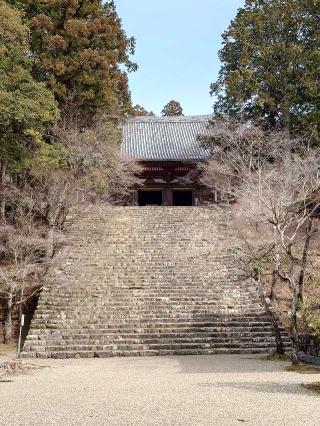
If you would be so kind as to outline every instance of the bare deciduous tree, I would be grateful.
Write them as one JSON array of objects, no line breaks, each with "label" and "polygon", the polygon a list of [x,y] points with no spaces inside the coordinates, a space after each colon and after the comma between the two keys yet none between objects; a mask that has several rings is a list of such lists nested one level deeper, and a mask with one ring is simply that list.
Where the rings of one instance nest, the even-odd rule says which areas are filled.
[{"label": "bare deciduous tree", "polygon": [[299,299],[303,299],[303,285],[310,241],[318,230],[313,221],[319,211],[320,203],[320,174],[319,170],[320,158],[320,148],[311,148],[304,140],[293,140],[283,133],[265,133],[260,129],[246,124],[218,122],[213,125],[212,138],[203,142],[212,148],[212,158],[204,165],[202,182],[211,189],[220,192],[226,203],[237,201],[234,209],[238,230],[244,244],[243,246],[256,279],[267,262],[272,265],[273,289],[279,280],[289,285],[292,297],[290,321],[293,344],[293,362],[297,364],[297,312]]},{"label": "bare deciduous tree", "polygon": [[[49,265],[59,238],[59,231],[63,226],[70,207],[86,202],[94,202],[125,203],[131,195],[133,187],[139,182],[138,175],[141,167],[132,159],[120,156],[120,144],[121,136],[119,127],[101,118],[92,128],[83,129],[73,123],[60,122],[51,131],[52,144],[58,144],[58,161],[53,158],[54,152],[47,149],[45,143],[41,141],[43,150],[35,153],[34,157],[29,163],[29,169],[22,173],[10,176],[7,172],[6,168],[2,168],[0,191],[1,210],[0,225],[0,297],[4,310],[4,340],[8,343],[12,338],[12,317],[15,307],[23,303],[40,290],[40,278],[46,271]],[[61,154],[65,155],[61,163]]]},{"label": "bare deciduous tree", "polygon": [[22,200],[20,192],[20,198],[19,203],[13,204],[12,198],[10,202],[15,211],[14,215],[15,223],[10,225],[4,225],[0,227],[0,239],[1,243],[0,248],[1,261],[0,276],[0,296],[4,310],[4,343],[11,342],[13,335],[13,325],[12,320],[13,312],[15,307],[22,304],[32,297],[40,290],[39,277],[46,269],[45,255],[46,251],[46,231],[41,224],[37,223],[35,218],[37,210],[35,201],[30,197],[25,196]]},{"label": "bare deciduous tree", "polygon": [[76,191],[78,195],[77,202],[79,199],[92,201],[99,200],[114,203],[124,203],[132,194],[132,190],[140,181],[138,176],[141,171],[141,167],[135,159],[122,156],[120,152],[121,134],[121,130],[119,126],[102,117],[90,129],[83,129],[74,123],[60,123],[54,129],[54,135],[66,148],[68,152],[68,164],[72,173],[75,183]]}]

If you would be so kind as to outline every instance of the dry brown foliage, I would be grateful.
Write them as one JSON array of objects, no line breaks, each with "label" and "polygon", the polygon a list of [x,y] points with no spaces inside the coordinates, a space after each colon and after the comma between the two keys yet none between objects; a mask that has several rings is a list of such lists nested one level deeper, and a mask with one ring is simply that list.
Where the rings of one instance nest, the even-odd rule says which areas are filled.
[{"label": "dry brown foliage", "polygon": [[275,286],[279,281],[289,287],[291,296],[291,331],[296,337],[297,329],[297,319],[298,299],[303,299],[303,290],[310,246],[313,238],[319,231],[315,219],[320,209],[320,149],[309,146],[305,140],[292,139],[284,132],[267,133],[259,128],[246,124],[224,121],[213,123],[212,138],[203,142],[212,149],[212,157],[203,167],[202,183],[214,191],[218,191],[223,202],[228,204],[236,202],[234,206],[235,227],[243,243],[242,248],[243,261],[256,279],[265,273],[271,275]]},{"label": "dry brown foliage", "polygon": [[61,241],[60,232],[63,228],[69,209],[78,204],[91,202],[126,203],[130,198],[135,184],[139,182],[137,176],[141,169],[134,160],[121,157],[120,150],[121,133],[119,126],[101,117],[91,128],[82,128],[75,123],[62,121],[55,125],[50,134],[52,143],[58,143],[65,153],[65,159],[59,168],[56,163],[40,156],[31,169],[14,176],[4,172],[1,178],[0,191],[1,207],[0,230],[0,301],[3,306],[4,316],[4,339],[7,343],[12,339],[13,331],[12,316],[15,309],[39,292],[41,279],[46,272],[57,245]]},{"label": "dry brown foliage", "polygon": [[26,374],[34,370],[41,369],[45,367],[39,366],[38,366],[26,363],[21,360],[9,360],[11,361],[7,361],[0,364],[0,382],[3,381],[8,381],[8,378],[19,374]]},{"label": "dry brown foliage", "polygon": [[68,150],[68,157],[67,159],[75,190],[77,202],[92,201],[90,202],[100,201],[118,204],[119,203],[123,204],[131,197],[134,188],[140,181],[138,177],[142,167],[133,159],[121,156],[120,152],[121,134],[120,126],[102,117],[91,128],[83,129],[73,123],[59,123],[53,130],[54,135],[59,141]]}]

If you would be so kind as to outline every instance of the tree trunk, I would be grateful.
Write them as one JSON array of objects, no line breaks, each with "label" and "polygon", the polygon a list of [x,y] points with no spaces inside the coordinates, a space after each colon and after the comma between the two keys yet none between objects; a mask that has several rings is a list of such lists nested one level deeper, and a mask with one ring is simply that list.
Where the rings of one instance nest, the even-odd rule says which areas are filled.
[{"label": "tree trunk", "polygon": [[1,217],[4,223],[5,223],[6,215],[5,216],[6,208],[6,202],[4,197],[1,197],[1,208],[0,206],[1,212]]},{"label": "tree trunk", "polygon": [[[2,161],[0,164],[1,164],[1,169],[0,184],[0,188],[3,189],[5,184],[6,173],[7,169],[7,165],[6,161]],[[3,195],[1,196],[0,211],[1,217],[4,223],[5,223],[6,216],[5,218],[6,209],[6,203],[5,196]]]},{"label": "tree trunk", "polygon": [[285,105],[283,109],[283,113],[282,122],[283,129],[285,133],[289,138],[290,134],[290,115],[289,106]]},{"label": "tree trunk", "polygon": [[0,171],[1,169],[1,185],[4,185],[5,181],[5,179],[7,168],[7,163],[6,161],[2,161],[1,164]]},{"label": "tree trunk", "polygon": [[270,293],[270,297],[271,301],[274,301],[276,298],[276,292],[278,280],[278,274],[275,268],[272,273],[272,281]]},{"label": "tree trunk", "polygon": [[12,319],[13,301],[13,297],[11,293],[6,301],[6,305],[4,313],[4,343],[6,344],[12,341],[13,337],[13,324]]},{"label": "tree trunk", "polygon": [[274,269],[272,273],[272,283],[271,287],[270,296],[271,301],[273,301],[276,299],[277,295],[276,293],[278,281],[279,280],[280,262],[280,258],[279,254],[276,254],[275,257],[275,265]]},{"label": "tree trunk", "polygon": [[289,266],[290,282],[292,293],[292,303],[291,322],[292,356],[292,364],[295,365],[299,364],[298,355],[298,335],[297,314],[298,294],[297,289],[294,272],[294,259],[291,252],[291,247],[286,254],[288,254]]},{"label": "tree trunk", "polygon": [[313,218],[310,218],[308,222],[307,229],[307,237],[305,241],[302,258],[301,268],[298,281],[298,300],[303,301],[304,295],[304,289],[305,273],[307,265],[310,243],[312,235]]},{"label": "tree trunk", "polygon": [[49,230],[47,238],[46,256],[46,257],[49,261],[53,256],[54,252],[54,230],[52,226]]},{"label": "tree trunk", "polygon": [[293,296],[292,307],[291,327],[292,337],[292,364],[295,365],[299,364],[298,355],[298,340],[297,319],[297,311],[296,307],[297,303],[298,300],[296,294],[294,298]]}]

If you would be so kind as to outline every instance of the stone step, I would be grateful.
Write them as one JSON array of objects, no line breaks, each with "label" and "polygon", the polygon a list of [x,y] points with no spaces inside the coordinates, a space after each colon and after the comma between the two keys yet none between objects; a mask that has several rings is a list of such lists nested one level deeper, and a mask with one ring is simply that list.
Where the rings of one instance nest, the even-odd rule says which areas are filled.
[{"label": "stone step", "polygon": [[206,342],[184,343],[180,342],[164,343],[153,343],[149,344],[143,343],[138,343],[126,344],[126,343],[98,344],[92,345],[84,344],[65,346],[51,345],[35,347],[38,352],[44,351],[42,352],[77,351],[94,351],[131,350],[161,350],[194,349],[206,348],[223,349],[223,348],[230,349],[244,349],[249,348],[253,349],[268,348],[275,348],[275,342],[263,341],[262,340],[257,342],[224,342],[220,343],[212,342]]},{"label": "stone step", "polygon": [[157,303],[162,304],[183,302],[189,304],[197,304],[200,306],[206,306],[207,303],[223,302],[227,304],[229,300],[236,305],[241,306],[247,303],[251,303],[255,305],[261,305],[261,301],[248,295],[246,297],[229,292],[221,292],[219,296],[206,293],[208,292],[194,293],[188,293],[187,291],[183,293],[183,288],[179,294],[171,294],[164,291],[158,293],[152,294],[151,289],[147,292],[141,292],[140,294],[134,293],[123,295],[119,292],[116,296],[108,295],[87,295],[84,293],[80,296],[75,297],[67,296],[58,297],[50,294],[44,294],[39,307],[45,306],[44,307],[69,305],[71,302],[85,304],[86,302],[91,303],[110,303],[118,306],[119,304],[131,306],[132,303],[138,304],[146,303],[155,304]]},{"label": "stone step", "polygon": [[[160,341],[152,340],[148,341],[138,341],[116,340],[118,341],[104,340],[98,341],[93,344],[87,341],[79,341],[57,342],[52,341],[44,342],[40,341],[33,344],[31,348],[25,348],[26,353],[30,349],[31,352],[42,352],[75,351],[90,350],[94,351],[98,350],[131,348],[135,350],[143,347],[144,348],[153,349],[184,348],[188,345],[188,347],[233,348],[243,348],[248,347],[252,348],[267,347],[271,347],[275,348],[275,341],[271,339],[239,340],[222,341],[208,340],[198,340],[192,341],[192,339],[184,341],[180,340],[169,341],[169,340]],[[283,341],[283,346],[285,350],[290,350],[292,346],[289,340]]]},{"label": "stone step", "polygon": [[[141,344],[145,345],[158,344],[198,344],[224,345],[231,344],[249,344],[247,345],[262,343],[264,344],[269,343],[275,346],[275,340],[273,335],[269,336],[237,336],[239,337],[231,336],[227,338],[208,337],[202,336],[196,337],[191,334],[188,338],[175,336],[171,338],[157,337],[142,338],[140,337],[131,338],[115,336],[113,339],[111,336],[101,336],[97,339],[93,340],[89,338],[75,339],[77,338],[58,340],[52,339],[47,339],[47,341],[40,341],[35,345],[45,347],[58,346],[61,348],[72,346],[86,345],[95,348],[100,345],[110,345],[108,344],[116,345],[120,344],[125,345]],[[282,340],[284,345],[290,345],[291,343],[290,338],[286,338]],[[59,349],[51,349],[55,351]]]},{"label": "stone step", "polygon": [[[96,329],[107,328],[107,329],[128,327],[128,323],[132,327],[146,327],[151,326],[155,328],[183,328],[187,327],[212,328],[242,328],[246,327],[253,328],[259,327],[265,329],[272,329],[272,325],[268,321],[244,322],[239,321],[211,322],[204,322],[193,320],[188,321],[184,318],[176,318],[173,323],[174,318],[138,319],[128,321],[128,318],[117,318],[117,322],[112,322],[105,319],[101,320],[97,320],[94,322],[76,320],[72,323],[70,322],[69,328],[74,328],[71,326],[82,326],[83,328]],[[35,319],[32,326],[36,327],[38,323],[42,325],[45,324],[55,327],[58,325],[61,330],[65,322],[64,320],[55,319],[48,322]]]},{"label": "stone step", "polygon": [[137,286],[133,288],[124,288],[116,287],[114,292],[103,290],[100,291],[88,289],[88,285],[82,290],[76,289],[73,293],[72,288],[68,287],[68,293],[58,289],[55,289],[46,294],[45,291],[43,294],[50,297],[50,301],[54,302],[53,298],[57,299],[57,301],[62,300],[67,298],[71,300],[83,300],[84,294],[88,293],[93,298],[112,298],[131,299],[132,296],[137,297],[148,298],[152,300],[156,300],[165,297],[169,298],[175,296],[181,298],[197,297],[201,300],[204,296],[207,300],[219,298],[220,299],[222,294],[225,296],[235,296],[244,298],[248,297],[258,301],[257,293],[252,291],[240,291],[236,287],[225,288],[220,285],[218,289],[202,287],[196,287],[192,290],[186,286],[180,289],[174,289],[170,286],[166,287],[156,287],[157,284],[151,283],[149,288],[144,288],[141,286]]},{"label": "stone step", "polygon": [[100,295],[96,294],[86,295],[85,291],[80,296],[72,295],[57,296],[53,294],[43,295],[40,306],[47,303],[48,304],[55,305],[67,302],[85,302],[87,298],[90,301],[109,301],[116,304],[120,302],[125,305],[126,303],[134,301],[137,302],[153,303],[160,302],[192,302],[204,305],[211,302],[218,302],[222,300],[227,300],[227,298],[234,298],[234,302],[240,305],[244,302],[253,303],[257,304],[261,303],[259,299],[253,297],[249,294],[243,295],[230,292],[220,292],[220,294],[214,294],[205,291],[191,292],[181,289],[179,293],[175,293],[167,292],[164,290],[152,292],[152,290],[137,292],[132,292],[128,294],[122,294],[119,290],[117,295],[113,295],[102,294]]},{"label": "stone step", "polygon": [[239,309],[241,313],[243,309],[247,314],[258,315],[264,311],[263,306],[255,303],[250,304],[249,302],[244,304],[232,303],[222,303],[222,301],[210,301],[199,303],[191,301],[193,300],[185,301],[184,300],[178,301],[164,301],[157,303],[150,303],[146,301],[138,301],[133,298],[133,299],[129,305],[127,301],[123,303],[119,302],[116,303],[103,300],[97,301],[84,301],[72,304],[72,301],[64,301],[63,303],[49,306],[38,306],[38,312],[42,313],[59,310],[64,311],[85,310],[83,309],[99,308],[106,311],[107,309],[114,310],[131,310],[135,308],[140,310],[159,311],[169,309],[180,309],[181,311],[186,310],[190,312],[191,309],[197,312],[206,312],[208,311],[218,315],[216,308],[222,306],[225,308],[230,305],[234,309]]},{"label": "stone step", "polygon": [[[202,331],[196,330],[169,329],[162,331],[158,329],[141,329],[140,332],[135,332],[135,329],[130,329],[126,330],[111,330],[108,332],[103,333],[96,330],[92,333],[88,333],[87,340],[110,339],[114,340],[115,338],[126,339],[126,335],[135,336],[129,338],[136,340],[148,338],[142,335],[158,339],[164,338],[169,335],[177,335],[176,339],[194,337],[195,339],[199,337],[204,339],[208,338],[213,339],[217,339],[217,336],[211,336],[211,333],[217,333],[217,335],[225,336],[224,339],[237,339],[242,338],[234,332],[226,329],[222,330],[216,330],[213,332],[210,330],[206,330]],[[82,339],[77,336],[81,335],[79,332],[71,330],[63,331],[58,335],[56,334],[56,330],[52,330],[53,332],[40,337],[41,340],[46,341],[55,341],[71,339],[80,340]],[[260,330],[256,331],[252,331],[245,332],[244,338],[249,338],[252,340],[263,338],[269,338],[271,333],[273,336],[273,330]],[[30,344],[39,340],[39,335],[30,335],[25,344]],[[283,341],[288,340],[286,333],[282,333]],[[201,332],[201,336],[197,334]]]},{"label": "stone step", "polygon": [[207,303],[203,302],[203,304],[195,303],[191,300],[187,301],[183,300],[183,299],[179,301],[175,300],[168,301],[157,304],[158,303],[151,303],[142,300],[138,301],[133,298],[130,304],[127,302],[121,303],[117,303],[100,300],[100,303],[98,302],[85,300],[76,302],[68,301],[61,304],[51,305],[46,308],[43,305],[39,307],[39,312],[56,310],[58,309],[62,311],[72,311],[76,309],[81,310],[88,308],[99,308],[103,310],[110,309],[123,310],[142,309],[152,311],[156,309],[160,311],[171,308],[171,309],[190,310],[201,311],[218,312],[217,309],[220,308],[227,310],[227,308],[235,310],[238,309],[247,313],[258,314],[263,311],[262,305],[248,302],[244,303],[237,303],[217,301],[208,301]]},{"label": "stone step", "polygon": [[189,306],[185,307],[173,306],[167,305],[160,308],[162,309],[152,309],[141,306],[114,307],[99,307],[95,305],[81,308],[77,307],[69,308],[61,308],[54,310],[50,309],[50,310],[41,309],[38,311],[39,317],[48,318],[52,315],[61,315],[65,316],[69,314],[75,315],[80,313],[84,318],[87,312],[92,313],[92,309],[95,309],[95,319],[100,314],[107,317],[116,313],[122,314],[135,315],[139,314],[142,318],[144,315],[153,316],[174,317],[179,316],[184,317],[188,316],[190,320],[206,319],[208,321],[235,321],[262,320],[269,321],[269,318],[260,306],[258,310],[245,309],[247,307],[239,307],[235,306],[232,308],[225,307],[218,310],[209,306],[205,309],[195,308],[191,310]]},{"label": "stone step", "polygon": [[72,292],[72,288],[68,287],[68,292],[63,293],[63,292],[56,289],[56,294],[53,290],[49,293],[43,292],[44,296],[48,295],[53,303],[52,297],[58,300],[62,299],[81,300],[87,292],[92,298],[112,298],[131,299],[133,296],[137,298],[141,297],[143,298],[147,297],[151,300],[156,300],[165,297],[169,299],[172,297],[186,298],[191,297],[211,299],[220,299],[222,294],[225,296],[244,298],[248,297],[258,301],[257,293],[252,291],[240,291],[236,287],[226,288],[220,285],[219,285],[217,289],[208,289],[205,287],[196,287],[192,289],[186,286],[183,288],[175,290],[170,287],[163,287],[163,286],[155,288],[158,284],[151,283],[149,288],[143,288],[142,286],[138,286],[130,288],[124,288],[116,287],[115,293],[104,290],[99,291],[95,290],[89,291],[87,283],[86,288],[80,291],[78,289]]},{"label": "stone step", "polygon": [[[117,312],[138,312],[142,314],[147,313],[158,312],[156,313],[186,312],[190,313],[190,307],[195,314],[195,315],[204,314],[220,316],[216,308],[222,306],[224,311],[227,311],[226,305],[220,305],[210,302],[202,306],[191,303],[182,304],[173,303],[169,303],[157,305],[158,304],[151,305],[142,303],[140,304],[132,303],[132,305],[110,304],[104,302],[102,303],[86,304],[82,306],[58,305],[55,307],[50,306],[50,308],[38,307],[37,311],[39,315],[46,315],[55,314],[60,311],[66,314],[71,313],[83,312],[84,314],[88,310],[92,311],[93,308],[107,314]],[[239,305],[233,304],[231,309],[229,307],[230,314],[237,310],[243,313],[243,317],[252,316],[258,317],[261,313],[265,313],[261,305]]]},{"label": "stone step", "polygon": [[[129,328],[127,325],[122,326],[111,326],[105,329],[97,328],[93,328],[89,329],[85,328],[71,329],[59,328],[47,329],[46,328],[46,334],[40,337],[50,340],[51,336],[65,336],[85,334],[105,336],[106,335],[119,335],[134,334],[138,336],[141,334],[175,334],[184,333],[188,334],[201,333],[215,333],[223,335],[226,334],[245,333],[249,333],[253,336],[257,333],[262,333],[266,335],[275,333],[271,326],[267,327],[240,327],[236,328],[222,327],[175,327],[171,326],[169,327],[149,326],[148,328],[144,328],[133,326]],[[28,339],[38,340],[41,330],[34,329],[31,331],[35,334],[29,334]]]},{"label": "stone step", "polygon": [[39,308],[43,307],[70,306],[70,303],[80,303],[82,308],[86,303],[91,304],[98,304],[100,303],[109,304],[116,306],[129,306],[143,304],[151,306],[161,305],[185,303],[183,306],[192,305],[203,307],[209,304],[228,304],[229,300],[234,305],[239,307],[248,305],[261,306],[261,302],[255,299],[248,297],[239,297],[231,294],[231,295],[220,294],[220,298],[208,296],[201,297],[201,295],[197,295],[197,296],[186,293],[183,295],[168,295],[164,296],[165,292],[158,296],[140,295],[139,296],[132,294],[131,296],[121,297],[119,294],[117,297],[107,296],[90,296],[82,295],[82,298],[78,297],[61,297],[60,299],[53,296],[52,297],[45,295],[39,306]]},{"label": "stone step", "polygon": [[86,318],[81,316],[70,320],[66,320],[61,318],[49,319],[48,321],[44,318],[35,318],[32,325],[35,326],[39,323],[50,323],[53,325],[66,326],[66,328],[77,328],[77,324],[84,328],[114,328],[128,326],[147,326],[152,324],[156,327],[174,327],[175,325],[180,328],[183,327],[213,327],[217,328],[226,327],[232,328],[255,327],[272,327],[272,325],[268,319],[250,319],[242,321],[237,319],[232,320],[222,319],[218,320],[214,320],[203,318],[181,318],[165,317],[148,319],[150,318],[144,318],[130,319],[130,321],[124,316],[120,316],[111,318],[103,317],[92,320],[92,317]]},{"label": "stone step", "polygon": [[[226,323],[236,321],[241,323],[260,322],[264,322],[269,323],[269,318],[260,316],[258,315],[250,317],[242,317],[238,319],[233,317],[227,317],[225,308],[221,313],[220,317],[212,317],[209,312],[203,312],[196,314],[192,314],[186,311],[176,311],[170,310],[155,312],[145,312],[133,309],[131,310],[118,311],[116,310],[111,311],[97,310],[95,312],[95,317],[94,321],[98,322],[102,319],[109,322],[113,322],[118,319],[121,320],[124,318],[128,320],[143,322],[150,320],[158,320],[169,321],[170,319],[185,320],[188,322],[194,322],[203,321],[215,323],[216,322],[222,322]],[[71,321],[76,317],[81,316],[82,320],[91,323],[92,321],[92,315],[89,309],[82,311],[60,311],[58,310],[54,313],[39,313],[38,321]],[[233,310],[228,312],[233,313]]]},{"label": "stone step", "polygon": [[71,351],[49,352],[38,352],[30,353],[26,352],[22,353],[22,358],[29,358],[33,357],[40,358],[66,359],[71,358],[97,358],[120,357],[135,357],[158,356],[183,356],[208,355],[237,354],[241,355],[246,354],[268,354],[274,352],[274,348],[243,348],[239,349],[233,348],[210,348],[184,349],[180,348],[175,350],[149,350],[151,349],[136,350],[132,349],[128,350],[91,351]]},{"label": "stone step", "polygon": [[[196,338],[211,339],[226,339],[253,338],[251,339],[260,338],[266,338],[270,337],[274,338],[274,334],[273,331],[245,331],[247,332],[239,331],[232,331],[224,332],[222,331],[210,332],[203,331],[199,332],[195,332],[192,330],[184,330],[179,329],[179,332],[173,333],[164,333],[166,332],[158,333],[141,333],[137,332],[133,333],[128,332],[126,333],[113,333],[108,330],[104,334],[100,329],[100,333],[91,333],[89,332],[85,334],[77,333],[79,334],[73,333],[71,336],[70,334],[61,332],[59,336],[63,341],[68,341],[68,339],[79,340],[88,339],[94,341],[109,338],[114,339],[118,337],[120,339],[134,339],[132,340],[141,339],[180,339],[191,338],[198,339]],[[48,335],[47,340],[58,338],[54,335]],[[282,339],[285,340],[290,340],[288,336]]]}]

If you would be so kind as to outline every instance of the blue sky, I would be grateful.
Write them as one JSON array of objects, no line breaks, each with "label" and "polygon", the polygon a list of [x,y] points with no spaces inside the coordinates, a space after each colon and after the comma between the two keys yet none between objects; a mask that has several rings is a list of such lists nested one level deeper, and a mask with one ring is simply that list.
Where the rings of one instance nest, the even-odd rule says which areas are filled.
[{"label": "blue sky", "polygon": [[218,56],[218,51],[221,46],[221,34],[228,26],[231,20],[235,16],[237,9],[244,4],[244,0],[116,0],[117,8],[127,34],[136,38],[136,53],[133,59],[139,64],[139,71],[130,75],[130,87],[134,104],[139,104],[159,115],[164,105],[173,98],[180,101],[186,115],[206,114],[211,113],[214,100],[209,94],[210,83],[215,81],[220,67]]}]

